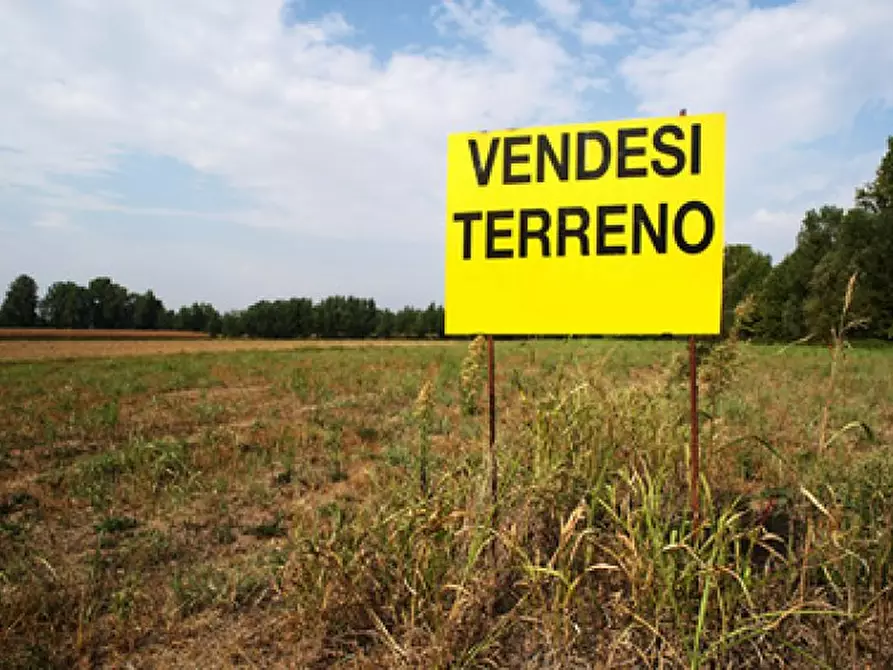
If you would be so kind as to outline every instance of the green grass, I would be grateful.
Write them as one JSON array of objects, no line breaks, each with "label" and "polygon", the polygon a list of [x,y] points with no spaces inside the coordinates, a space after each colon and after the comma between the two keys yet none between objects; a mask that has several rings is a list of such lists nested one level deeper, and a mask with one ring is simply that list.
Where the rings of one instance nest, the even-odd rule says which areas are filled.
[{"label": "green grass", "polygon": [[852,346],[838,364],[830,387],[831,355],[826,348],[736,345],[714,348],[701,363],[702,531],[694,535],[688,507],[688,396],[684,342],[568,341],[497,342],[498,498],[493,509],[486,443],[485,369],[462,342],[439,348],[314,349],[0,365],[0,617],[4,667],[230,665],[324,667],[609,667],[623,665],[678,667],[882,667],[893,663],[890,572],[893,565],[893,350]]}]

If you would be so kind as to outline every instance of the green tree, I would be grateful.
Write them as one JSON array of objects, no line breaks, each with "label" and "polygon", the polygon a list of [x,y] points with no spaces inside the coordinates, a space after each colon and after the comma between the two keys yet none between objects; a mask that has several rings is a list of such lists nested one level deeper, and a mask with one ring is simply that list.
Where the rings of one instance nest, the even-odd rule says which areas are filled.
[{"label": "green tree", "polygon": [[222,329],[222,321],[219,313],[211,304],[195,302],[191,305],[181,307],[174,320],[174,326],[176,330],[196,332],[206,332],[213,335],[219,334]]},{"label": "green tree", "polygon": [[388,338],[393,335],[395,326],[395,316],[393,312],[388,309],[379,310],[376,320],[376,325],[373,334],[375,337],[384,338]]},{"label": "green tree", "polygon": [[84,329],[90,327],[92,316],[92,305],[90,292],[87,288],[70,281],[60,281],[52,284],[38,306],[41,319],[45,324],[54,328],[63,328]]},{"label": "green tree", "polygon": [[232,311],[222,315],[221,332],[224,337],[238,337],[247,333],[244,328],[242,312],[236,311]]},{"label": "green tree", "polygon": [[427,337],[442,337],[444,332],[444,314],[442,309],[432,302],[428,306],[424,311],[419,314],[418,321],[419,321],[418,330],[420,336]]},{"label": "green tree", "polygon": [[893,136],[889,136],[887,140],[887,150],[876,172],[875,178],[868,184],[856,190],[856,206],[876,214],[893,211]]},{"label": "green tree", "polygon": [[91,324],[93,328],[102,329],[125,329],[133,327],[132,318],[133,303],[131,295],[126,288],[116,283],[106,276],[100,276],[91,280],[88,286],[92,307],[92,315]]},{"label": "green tree", "polygon": [[762,289],[764,282],[772,271],[771,257],[767,254],[754,250],[750,245],[738,244],[726,245],[724,252],[723,302],[722,321],[723,332],[727,333],[735,321],[735,308],[749,296],[758,294]]},{"label": "green tree", "polygon": [[21,274],[10,283],[3,302],[0,306],[0,325],[15,327],[33,327],[39,324],[37,311],[38,305],[38,287],[36,281],[27,274]]},{"label": "green tree", "polygon": [[288,323],[287,336],[294,338],[306,338],[313,334],[315,326],[315,317],[312,300],[305,298],[294,298],[286,302],[284,307],[288,314]]},{"label": "green tree", "polygon": [[815,264],[810,278],[809,293],[804,306],[805,317],[810,331],[821,338],[831,338],[831,328],[838,323],[849,279],[854,273],[857,277],[856,289],[849,312],[849,319],[861,321],[861,329],[851,332],[850,336],[887,337],[893,325],[893,265],[889,262],[893,254],[893,138],[889,138],[887,151],[876,172],[875,179],[856,191],[855,206],[844,213],[837,211],[825,221],[825,232],[831,241],[827,250]]},{"label": "green tree", "polygon": [[159,317],[158,330],[175,330],[177,314],[174,310],[165,308],[160,314]]},{"label": "green tree", "polygon": [[351,316],[351,306],[347,298],[341,295],[337,295],[326,298],[316,305],[316,322],[319,336],[326,338],[340,338],[349,337],[354,326]]},{"label": "green tree", "polygon": [[373,299],[362,299],[351,296],[346,300],[347,336],[354,338],[365,338],[370,336],[374,331],[377,324],[378,309]]},{"label": "green tree", "polygon": [[413,338],[420,336],[421,327],[419,310],[407,306],[396,313],[394,321],[394,334],[399,337]]},{"label": "green tree", "polygon": [[861,330],[851,332],[849,336],[893,337],[893,235],[893,135],[887,141],[887,149],[872,181],[856,190],[854,207],[847,210],[834,206],[827,206],[807,212],[798,234],[794,251],[773,269],[765,280],[757,301],[758,331],[764,338],[788,340],[808,336],[823,339],[831,338],[831,330],[838,322],[850,276],[857,275],[856,288],[848,317],[863,324]]},{"label": "green tree", "polygon": [[374,299],[340,295],[330,296],[315,304],[311,299],[297,297],[272,301],[262,299],[245,309],[221,314],[212,304],[198,302],[182,306],[176,311],[167,308],[151,289],[141,294],[133,293],[107,276],[94,277],[85,288],[71,281],[58,281],[50,286],[45,297],[38,302],[36,283],[25,274],[12,283],[0,312],[0,319],[12,325],[45,323],[54,327],[112,329],[134,328],[143,330],[164,329],[186,330],[233,337],[244,335],[265,338],[302,338],[316,335],[327,338],[408,337],[442,337],[444,328],[444,308],[432,302],[423,311],[409,306],[397,312],[379,308]]},{"label": "green tree", "polygon": [[212,311],[208,314],[208,318],[206,326],[206,331],[211,337],[216,337],[222,334],[222,318],[218,311],[212,308]]},{"label": "green tree", "polygon": [[163,320],[165,309],[162,301],[157,298],[151,289],[144,294],[138,295],[133,299],[133,327],[137,329],[155,330],[160,328]]},{"label": "green tree", "polygon": [[881,217],[862,209],[853,209],[829,222],[828,232],[831,238],[831,246],[814,266],[809,283],[809,293],[804,305],[804,313],[809,332],[821,339],[828,339],[832,337],[831,331],[838,323],[849,278],[855,273],[861,278],[850,309],[850,317],[867,320],[864,332],[868,333],[873,326],[883,320],[885,296],[883,274],[884,259],[878,253],[881,231],[877,230]]},{"label": "green tree", "polygon": [[810,294],[810,285],[815,268],[830,250],[833,242],[832,234],[845,212],[837,207],[826,206],[818,210],[810,210],[804,218],[798,235],[795,249],[774,267],[764,281],[758,299],[756,330],[761,337],[774,340],[793,340],[805,337],[810,333],[805,307]]},{"label": "green tree", "polygon": [[[877,169],[874,180],[857,190],[855,207],[852,216],[857,217],[867,214],[870,221],[863,234],[864,246],[860,255],[852,263],[860,273],[856,291],[857,310],[863,312],[864,317],[870,319],[866,334],[873,337],[893,338],[893,264],[890,260],[893,256],[893,135],[887,138],[887,149]],[[870,307],[862,307],[863,302]]]}]

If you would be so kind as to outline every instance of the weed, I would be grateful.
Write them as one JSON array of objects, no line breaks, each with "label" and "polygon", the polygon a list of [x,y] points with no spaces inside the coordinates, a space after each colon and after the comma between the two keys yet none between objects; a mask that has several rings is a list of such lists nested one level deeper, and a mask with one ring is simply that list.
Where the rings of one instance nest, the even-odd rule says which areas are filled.
[{"label": "weed", "polygon": [[181,617],[188,617],[215,604],[224,598],[227,586],[225,574],[210,567],[197,567],[187,571],[175,571],[170,584],[174,599],[177,614]]},{"label": "weed", "polygon": [[39,501],[33,495],[26,491],[17,491],[10,494],[0,502],[0,517],[4,517],[24,510],[30,508],[35,508],[39,507]]},{"label": "weed", "polygon": [[283,537],[288,533],[282,524],[282,513],[277,513],[274,519],[268,522],[249,527],[242,531],[246,534],[259,538]]},{"label": "weed", "polygon": [[95,525],[95,529],[97,533],[120,533],[135,528],[139,525],[137,520],[130,517],[123,517],[113,516],[104,518],[102,521]]},{"label": "weed", "polygon": [[[500,342],[497,384],[500,424],[499,514],[493,522],[480,402],[485,339],[429,349],[317,350],[309,362],[302,354],[247,353],[11,365],[0,368],[0,431],[6,467],[0,473],[0,615],[5,662],[15,667],[226,665],[245,662],[302,667],[833,667],[893,664],[888,634],[893,610],[893,472],[891,466],[893,359],[888,351],[840,343],[829,374],[826,350],[802,345],[779,351],[738,341],[733,330],[728,340],[703,343],[699,357],[705,426],[701,532],[693,536],[688,513],[685,343],[595,340]],[[273,394],[229,393],[249,386],[277,389]]]},{"label": "weed", "polygon": [[429,487],[429,460],[430,436],[433,410],[432,393],[432,383],[428,380],[421,388],[415,402],[413,417],[417,425],[419,448],[418,454],[419,474],[419,483],[421,495],[427,496]]},{"label": "weed", "polygon": [[303,401],[307,401],[310,397],[312,392],[311,382],[305,369],[301,368],[296,368],[291,371],[288,386],[290,391]]},{"label": "weed", "polygon": [[75,495],[89,499],[93,507],[106,508],[115,489],[123,479],[127,479],[135,489],[148,489],[152,494],[179,486],[188,486],[196,474],[191,471],[187,446],[181,442],[172,441],[142,442],[136,441],[119,450],[104,452],[88,458],[79,463],[73,477],[72,491]]},{"label": "weed", "polygon": [[328,426],[324,434],[324,448],[329,457],[330,473],[330,481],[336,483],[347,479],[347,473],[344,467],[343,434],[343,426],[339,421]]},{"label": "weed", "polygon": [[289,467],[282,471],[276,474],[274,478],[275,484],[279,486],[283,486],[292,483],[294,477],[294,473],[293,469],[290,465]]},{"label": "weed", "polygon": [[830,331],[832,339],[830,372],[828,379],[828,387],[819,430],[819,451],[824,450],[828,444],[827,433],[830,412],[834,399],[834,395],[838,379],[838,368],[843,364],[845,349],[847,345],[846,334],[850,331],[865,323],[864,319],[851,320],[847,319],[855,290],[857,273],[853,273],[848,282],[838,326]]},{"label": "weed", "polygon": [[479,396],[481,385],[481,371],[484,367],[484,359],[486,348],[486,339],[482,336],[477,336],[468,346],[467,353],[461,364],[460,379],[461,409],[464,415],[473,415],[478,412],[479,404]]},{"label": "weed", "polygon": [[375,443],[379,438],[379,431],[375,428],[366,426],[360,426],[357,430],[358,437],[365,443]]},{"label": "weed", "polygon": [[410,450],[403,445],[395,444],[391,444],[386,449],[384,453],[384,460],[389,466],[407,469],[411,466],[413,459]]},{"label": "weed", "polygon": [[232,525],[228,523],[216,525],[213,532],[213,537],[215,542],[222,545],[231,544],[236,541],[236,537]]}]

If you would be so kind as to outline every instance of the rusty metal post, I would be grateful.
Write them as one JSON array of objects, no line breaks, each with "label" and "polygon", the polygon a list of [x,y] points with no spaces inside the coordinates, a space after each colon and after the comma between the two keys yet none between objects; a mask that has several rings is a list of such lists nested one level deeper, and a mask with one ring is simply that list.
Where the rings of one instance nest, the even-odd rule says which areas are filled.
[{"label": "rusty metal post", "polygon": [[696,341],[694,336],[690,336],[688,345],[689,351],[690,418],[691,426],[690,461],[690,482],[691,504],[693,519],[693,531],[697,533],[700,521],[699,480],[700,474],[699,429],[697,362]]},{"label": "rusty metal post", "polygon": [[[692,334],[688,340],[689,356],[690,417],[690,486],[691,506],[693,521],[693,531],[697,534],[700,524],[700,508],[699,489],[700,467],[699,428],[698,393],[696,338]],[[683,108],[679,111],[679,116],[687,116],[687,110]]]},{"label": "rusty metal post", "polygon": [[[495,344],[492,336],[487,336],[488,354],[488,393],[489,445],[488,451],[490,468],[490,492],[491,514],[490,523],[492,532],[496,534],[498,519],[498,468],[496,450],[496,408],[495,385]],[[493,568],[495,569],[497,564],[497,544],[494,537],[490,547],[490,551]],[[492,614],[493,601],[490,605]]]},{"label": "rusty metal post", "polygon": [[495,344],[492,336],[487,336],[488,352],[488,402],[489,406],[488,410],[489,426],[489,453],[491,468],[491,502],[495,508],[497,497],[497,487],[498,483],[497,474],[497,466],[495,449],[496,433],[496,410],[495,387]]}]

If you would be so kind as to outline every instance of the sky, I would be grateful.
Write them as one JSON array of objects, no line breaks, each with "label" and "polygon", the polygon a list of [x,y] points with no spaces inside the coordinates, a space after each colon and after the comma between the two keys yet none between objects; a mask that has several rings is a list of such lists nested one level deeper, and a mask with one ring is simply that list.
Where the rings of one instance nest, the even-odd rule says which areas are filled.
[{"label": "sky", "polygon": [[727,114],[725,242],[750,244],[778,260],[792,250],[801,219],[809,207],[852,204],[855,188],[873,177],[893,125],[893,1],[882,0],[274,0],[0,0],[0,283],[27,272],[44,291],[53,281],[109,276],[134,291],[153,289],[169,308],[204,300],[223,310],[242,308],[260,299],[353,294],[395,309],[443,302],[446,139],[449,132],[659,116],[719,112]]}]

